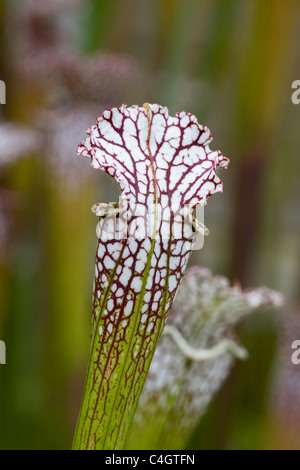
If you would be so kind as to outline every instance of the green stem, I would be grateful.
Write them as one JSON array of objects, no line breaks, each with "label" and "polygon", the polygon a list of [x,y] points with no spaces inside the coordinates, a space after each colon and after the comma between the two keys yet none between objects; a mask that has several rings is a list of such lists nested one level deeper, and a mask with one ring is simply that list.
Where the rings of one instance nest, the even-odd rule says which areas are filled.
[{"label": "green stem", "polygon": [[[161,251],[162,241],[152,240],[142,276],[142,284],[140,292],[136,294],[132,288],[133,284],[127,286],[127,290],[123,294],[123,303],[120,310],[115,310],[113,316],[107,313],[110,303],[116,300],[114,293],[119,285],[120,276],[117,268],[124,265],[124,254],[126,247],[132,249],[131,244],[137,242],[125,239],[121,244],[119,257],[111,273],[111,277],[99,300],[97,293],[97,281],[96,279],[93,318],[94,318],[93,335],[86,385],[74,441],[74,449],[118,449],[122,447],[141,393],[155,349],[165,323],[175,292],[170,292],[168,282],[170,256],[166,257],[167,274],[161,299],[157,310],[153,309],[153,303],[149,302],[149,281],[154,276],[149,272],[154,268],[157,274],[161,268],[157,266],[160,258],[155,255],[158,247]],[[128,297],[134,300],[133,309],[129,316],[125,316],[126,308],[129,304]],[[137,253],[143,252],[148,239],[140,241],[140,248]],[[172,244],[169,240],[167,249],[172,253]]]}]

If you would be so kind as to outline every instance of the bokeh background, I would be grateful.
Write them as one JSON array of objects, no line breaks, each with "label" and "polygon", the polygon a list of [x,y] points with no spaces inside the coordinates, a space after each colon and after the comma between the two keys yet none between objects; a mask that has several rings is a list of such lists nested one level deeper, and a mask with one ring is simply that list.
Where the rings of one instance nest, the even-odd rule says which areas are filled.
[{"label": "bokeh background", "polygon": [[229,169],[221,174],[225,193],[211,197],[205,211],[205,222],[211,232],[202,250],[193,253],[191,264],[201,264],[245,287],[265,285],[285,293],[287,307],[279,313],[272,311],[259,311],[241,326],[239,336],[251,355],[247,362],[238,364],[199,424],[189,445],[193,449],[265,449],[300,448],[300,367],[291,363],[291,342],[300,338],[300,241],[299,201],[300,197],[300,107],[291,103],[292,82],[300,78],[300,3],[296,0],[67,0],[0,0],[0,77],[7,85],[7,105],[0,105],[0,337],[7,345],[7,365],[0,365],[0,449],[63,449],[70,448],[80,401],[88,352],[90,313],[96,239],[96,220],[90,210],[93,203],[118,199],[118,187],[105,175],[92,169],[88,161],[76,156],[76,147],[84,137],[85,131],[105,108],[125,103],[129,105],[155,102],[168,106],[171,114],[183,110],[190,112],[211,129],[214,140],[211,148],[218,149],[232,160]]}]

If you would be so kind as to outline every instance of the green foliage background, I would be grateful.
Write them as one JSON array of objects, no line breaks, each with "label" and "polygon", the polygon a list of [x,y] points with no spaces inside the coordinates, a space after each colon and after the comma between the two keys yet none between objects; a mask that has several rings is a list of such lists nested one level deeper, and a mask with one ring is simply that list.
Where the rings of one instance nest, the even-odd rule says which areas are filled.
[{"label": "green foliage background", "polygon": [[[295,0],[150,0],[86,0],[82,8],[61,27],[72,31],[69,45],[86,55],[99,51],[128,54],[137,60],[140,70],[138,83],[124,98],[128,105],[155,102],[168,106],[171,114],[181,110],[189,111],[211,129],[214,141],[210,147],[219,149],[232,160],[228,171],[222,173],[225,194],[212,197],[206,209],[205,222],[211,231],[203,250],[194,253],[190,264],[205,264],[216,274],[226,275],[248,287],[262,284],[283,291],[291,307],[299,303],[300,255],[299,181],[300,107],[291,103],[292,82],[300,78],[300,4]],[[0,366],[0,449],[70,449],[82,391],[88,348],[90,312],[96,238],[95,233],[96,221],[90,210],[92,203],[116,199],[117,190],[105,176],[98,174],[93,183],[70,195],[67,185],[47,171],[44,155],[34,154],[5,169],[0,169],[0,187],[17,192],[19,202],[13,213],[13,234],[0,258],[0,338],[7,344],[7,366]],[[272,382],[280,320],[277,315],[261,312],[241,326],[240,336],[251,354],[248,362],[238,365],[201,422],[190,444],[191,448],[240,449],[279,448],[292,446],[271,405]],[[32,116],[37,108],[45,105],[43,92],[35,85],[34,76],[29,87],[14,72],[15,45],[11,31],[28,1],[3,0],[0,5],[0,78],[7,82],[7,104],[0,109],[2,118],[32,125]]]}]

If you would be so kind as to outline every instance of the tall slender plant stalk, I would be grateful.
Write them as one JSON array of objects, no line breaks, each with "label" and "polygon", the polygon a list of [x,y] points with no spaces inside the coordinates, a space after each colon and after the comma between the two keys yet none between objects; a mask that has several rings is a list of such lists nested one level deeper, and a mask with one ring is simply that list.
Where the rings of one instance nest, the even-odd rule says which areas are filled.
[{"label": "tall slender plant stalk", "polygon": [[186,267],[193,246],[195,225],[192,214],[196,204],[205,205],[208,195],[222,190],[222,184],[215,171],[220,166],[227,167],[228,161],[220,152],[210,150],[211,134],[206,127],[199,125],[195,117],[185,112],[177,113],[175,118],[169,117],[167,108],[146,104],[141,108],[137,106],[116,108],[104,112],[95,125],[87,132],[91,135],[79,146],[78,154],[91,158],[93,167],[103,169],[117,180],[121,189],[120,204],[96,204],[93,209],[100,219],[97,231],[99,239],[96,260],[92,323],[92,337],[86,385],[74,440],[74,449],[120,449],[123,445],[145,381],[152,358]]}]

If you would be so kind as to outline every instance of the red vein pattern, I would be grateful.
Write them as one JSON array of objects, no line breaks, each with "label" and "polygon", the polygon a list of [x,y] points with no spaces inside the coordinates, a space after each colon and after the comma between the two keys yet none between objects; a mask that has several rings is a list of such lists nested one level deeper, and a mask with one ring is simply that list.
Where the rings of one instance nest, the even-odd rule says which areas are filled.
[{"label": "red vein pattern", "polygon": [[[85,392],[74,443],[76,449],[113,449],[122,446],[142,389],[155,349],[186,267],[193,244],[193,236],[182,229],[183,218],[178,216],[178,209],[187,206],[192,208],[197,204],[206,204],[207,196],[222,190],[222,184],[216,173],[217,167],[227,167],[229,161],[218,151],[211,151],[208,144],[212,141],[209,129],[199,125],[195,116],[182,112],[171,118],[166,107],[148,104],[141,108],[137,106],[116,108],[104,112],[95,125],[87,131],[90,136],[78,147],[78,154],[91,158],[92,166],[104,170],[116,179],[121,189],[119,214],[112,214],[109,220],[116,222],[111,226],[100,223],[98,232],[99,240],[96,260],[93,311],[93,328],[90,361]],[[126,237],[123,231],[127,222]]]}]

